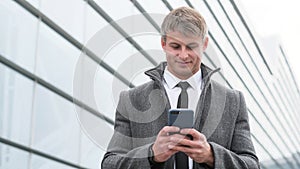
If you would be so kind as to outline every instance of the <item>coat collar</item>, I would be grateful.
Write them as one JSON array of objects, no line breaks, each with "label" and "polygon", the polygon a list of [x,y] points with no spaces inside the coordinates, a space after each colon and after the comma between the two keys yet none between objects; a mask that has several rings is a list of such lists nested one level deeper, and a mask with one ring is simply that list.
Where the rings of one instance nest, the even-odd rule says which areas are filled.
[{"label": "coat collar", "polygon": [[[156,66],[156,67],[149,70],[144,73],[150,77],[150,78],[156,82],[161,83],[163,81],[163,77],[164,71],[167,65],[167,62],[163,62]],[[213,70],[204,64],[202,62],[201,65],[202,78],[204,86],[205,87],[208,82],[209,82],[212,75],[220,70],[220,68],[215,68],[217,69]]]}]

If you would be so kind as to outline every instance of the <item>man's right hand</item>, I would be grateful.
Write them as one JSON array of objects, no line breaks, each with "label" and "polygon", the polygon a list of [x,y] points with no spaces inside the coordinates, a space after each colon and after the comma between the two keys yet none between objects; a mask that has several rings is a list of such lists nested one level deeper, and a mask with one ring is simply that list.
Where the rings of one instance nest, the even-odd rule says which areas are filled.
[{"label": "man's right hand", "polygon": [[171,126],[165,126],[165,127],[161,129],[152,147],[152,148],[154,155],[154,161],[157,162],[164,162],[168,160],[171,156],[177,152],[177,151],[172,150],[172,146],[173,147],[178,143],[171,140],[173,140],[172,137],[179,137],[183,139],[184,139],[185,136],[178,134],[169,135],[169,133],[175,133],[180,131],[181,130],[177,127]]}]

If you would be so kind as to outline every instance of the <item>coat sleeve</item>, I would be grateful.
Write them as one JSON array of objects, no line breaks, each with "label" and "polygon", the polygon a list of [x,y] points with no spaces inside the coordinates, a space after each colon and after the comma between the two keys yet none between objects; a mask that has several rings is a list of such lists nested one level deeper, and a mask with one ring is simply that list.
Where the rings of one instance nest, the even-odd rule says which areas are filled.
[{"label": "coat sleeve", "polygon": [[148,158],[148,150],[151,144],[149,144],[139,147],[133,147],[132,142],[134,138],[130,137],[132,136],[131,132],[130,123],[126,109],[126,95],[128,95],[128,92],[121,92],[119,102],[117,107],[114,128],[114,133],[111,139],[107,149],[107,153],[105,154],[101,164],[102,169],[116,169],[139,168],[150,168],[150,164]]},{"label": "coat sleeve", "polygon": [[214,142],[210,142],[213,152],[215,160],[214,163],[214,168],[217,169],[260,169],[259,164],[257,156],[256,156],[253,144],[251,140],[250,130],[248,118],[247,109],[243,95],[241,92],[236,92],[237,97],[239,101],[239,108],[232,139],[232,143],[230,149],[227,149],[220,145]]}]

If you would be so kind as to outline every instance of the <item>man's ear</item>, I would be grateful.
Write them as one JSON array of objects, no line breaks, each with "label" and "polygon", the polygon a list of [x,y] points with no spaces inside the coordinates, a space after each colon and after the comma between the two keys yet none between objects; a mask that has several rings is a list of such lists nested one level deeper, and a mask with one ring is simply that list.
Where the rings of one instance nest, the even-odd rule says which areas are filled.
[{"label": "man's ear", "polygon": [[204,40],[203,47],[203,53],[205,51],[208,46],[209,38],[206,36]]},{"label": "man's ear", "polygon": [[161,39],[161,45],[164,51],[165,51],[166,43],[166,38],[162,36]]}]

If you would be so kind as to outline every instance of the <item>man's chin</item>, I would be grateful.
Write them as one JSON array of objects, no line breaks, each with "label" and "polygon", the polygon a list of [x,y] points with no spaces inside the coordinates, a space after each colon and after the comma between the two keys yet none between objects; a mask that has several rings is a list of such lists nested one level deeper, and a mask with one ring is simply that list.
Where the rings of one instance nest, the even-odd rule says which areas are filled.
[{"label": "man's chin", "polygon": [[178,72],[182,72],[182,74],[191,74],[192,73],[192,69],[190,67],[186,66],[182,66],[178,67]]},{"label": "man's chin", "polygon": [[179,77],[185,77],[186,79],[192,76],[193,74],[191,70],[189,69],[179,69],[178,74],[179,75],[181,76]]}]

